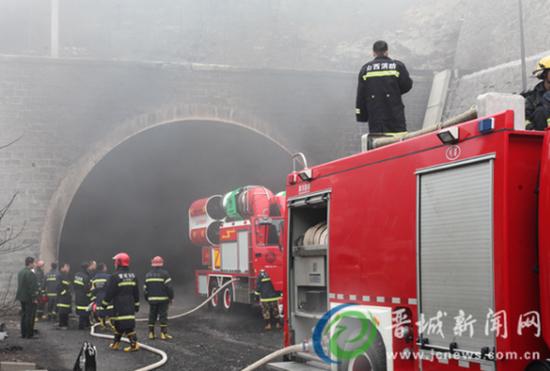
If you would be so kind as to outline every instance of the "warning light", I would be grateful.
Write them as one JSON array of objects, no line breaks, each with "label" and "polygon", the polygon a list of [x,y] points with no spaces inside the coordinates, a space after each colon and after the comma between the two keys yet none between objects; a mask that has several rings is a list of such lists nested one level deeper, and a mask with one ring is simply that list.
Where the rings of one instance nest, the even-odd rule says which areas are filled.
[{"label": "warning light", "polygon": [[495,122],[494,123],[494,118],[490,117],[492,118],[488,118],[480,120],[479,119],[478,126],[480,133],[485,134],[492,132],[494,130],[494,126]]}]

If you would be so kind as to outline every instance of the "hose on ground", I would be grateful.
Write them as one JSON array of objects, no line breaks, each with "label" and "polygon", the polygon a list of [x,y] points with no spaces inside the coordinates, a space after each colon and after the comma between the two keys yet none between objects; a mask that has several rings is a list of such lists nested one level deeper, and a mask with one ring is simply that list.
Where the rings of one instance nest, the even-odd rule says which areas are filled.
[{"label": "hose on ground", "polygon": [[[146,366],[142,368],[137,369],[134,371],[146,371],[153,370],[162,366],[167,362],[168,358],[167,354],[161,350],[139,342],[140,347],[143,349],[161,356],[160,360],[152,364]],[[238,280],[238,278],[233,278],[225,283],[216,290],[205,300],[200,304],[194,308],[185,312],[175,315],[167,317],[170,319],[177,319],[191,314],[198,310],[204,306],[209,302],[217,295],[226,287],[232,283]],[[94,337],[108,339],[114,339],[113,335],[95,333],[95,329],[100,324],[94,324],[90,330],[90,335]],[[145,322],[149,319],[145,318],[137,318],[135,322]],[[129,343],[128,339],[124,337],[122,341]]]},{"label": "hose on ground", "polygon": [[[140,348],[156,354],[162,358],[160,360],[154,363],[141,368],[134,370],[137,371],[146,371],[153,370],[162,366],[167,362],[168,358],[167,354],[161,350],[139,342]],[[95,332],[96,327],[100,324],[94,324],[91,328],[90,335],[94,337],[108,339],[114,339],[114,335],[100,334]],[[129,339],[123,336],[122,341],[129,343]]]},{"label": "hose on ground", "polygon": [[311,347],[311,343],[307,341],[302,342],[304,343],[292,345],[278,350],[267,355],[261,359],[241,370],[242,371],[250,371],[255,370],[273,360],[274,359],[287,354],[299,352],[307,352]]},{"label": "hose on ground", "polygon": [[[207,299],[200,304],[194,308],[185,312],[179,314],[173,315],[168,317],[169,320],[176,319],[189,315],[193,313],[198,310],[204,306],[209,302],[217,295],[226,287],[232,283],[238,280],[238,278],[234,278],[226,282],[212,293]],[[138,318],[137,317],[136,322],[144,322],[148,321],[148,318]]]}]

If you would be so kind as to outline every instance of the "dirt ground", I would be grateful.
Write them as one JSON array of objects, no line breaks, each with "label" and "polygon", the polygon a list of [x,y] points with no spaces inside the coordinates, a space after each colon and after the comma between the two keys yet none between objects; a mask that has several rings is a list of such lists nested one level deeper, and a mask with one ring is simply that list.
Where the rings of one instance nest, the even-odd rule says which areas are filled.
[{"label": "dirt ground", "polygon": [[[174,339],[168,342],[158,340],[152,341],[146,340],[147,329],[145,322],[138,325],[138,335],[143,342],[166,351],[169,357],[168,363],[160,369],[167,370],[224,370],[233,371],[240,370],[251,363],[282,346],[282,331],[263,332],[263,321],[258,310],[254,310],[247,307],[241,307],[229,314],[211,311],[205,308],[187,317],[169,322]],[[80,347],[84,341],[91,341],[98,349],[98,370],[133,370],[155,362],[159,357],[143,350],[137,353],[127,354],[121,351],[115,352],[108,349],[108,341],[91,337],[88,332],[76,330],[74,320],[69,331],[57,331],[52,322],[39,322],[36,327],[39,331],[39,338],[34,340],[20,339],[17,318],[0,319],[7,324],[9,335],[8,339],[0,343],[0,360],[14,360],[35,362],[41,369],[54,370],[72,370]],[[171,310],[171,315],[190,307],[176,304]],[[139,315],[147,316],[147,305]]]}]

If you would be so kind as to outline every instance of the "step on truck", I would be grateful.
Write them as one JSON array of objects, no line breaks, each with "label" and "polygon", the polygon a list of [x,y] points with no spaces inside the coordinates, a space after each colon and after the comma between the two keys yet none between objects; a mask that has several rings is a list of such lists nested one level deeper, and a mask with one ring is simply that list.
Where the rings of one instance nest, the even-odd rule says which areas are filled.
[{"label": "step on truck", "polygon": [[204,268],[196,271],[196,290],[199,295],[209,296],[229,280],[236,279],[209,302],[211,308],[229,311],[235,303],[254,304],[258,301],[255,295],[256,278],[262,268],[271,276],[275,290],[283,292],[283,250],[280,238],[286,204],[285,192],[275,195],[267,188],[260,186],[245,186],[223,195],[216,195],[194,201],[189,208],[189,239],[196,246],[201,248],[202,262]]},{"label": "step on truck", "polygon": [[550,355],[550,132],[524,131],[523,100],[515,96],[489,94],[478,98],[477,118],[451,126],[442,125],[387,145],[321,165],[294,171],[287,178],[287,220],[284,343],[288,346],[309,340],[314,350],[294,353],[284,361],[269,364],[271,370],[345,370],[388,371],[421,370],[425,371],[458,370],[538,371],[550,369],[547,359]]}]

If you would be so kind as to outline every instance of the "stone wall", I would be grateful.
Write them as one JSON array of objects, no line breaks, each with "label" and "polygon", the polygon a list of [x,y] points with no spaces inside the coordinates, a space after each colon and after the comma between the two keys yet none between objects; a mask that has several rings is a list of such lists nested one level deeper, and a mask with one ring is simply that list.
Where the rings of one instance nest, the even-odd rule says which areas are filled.
[{"label": "stone wall", "polygon": [[[303,150],[313,163],[325,162],[360,150],[359,130],[354,121],[356,73],[294,71],[288,70],[258,70],[205,65],[127,62],[0,56],[0,145],[21,137],[19,141],[0,151],[0,206],[16,192],[17,200],[0,227],[25,228],[15,244],[26,247],[16,253],[0,253],[0,293],[9,277],[20,268],[25,255],[38,255],[42,245],[43,257],[51,258],[55,252],[57,232],[61,230],[65,214],[75,192],[88,171],[107,153],[119,143],[139,132],[163,123],[187,120],[217,121],[243,126],[269,138],[290,151]],[[431,80],[429,74],[416,77],[415,88],[406,98],[409,122],[420,126],[423,118]]]},{"label": "stone wall", "polygon": [[[521,60],[516,60],[508,63],[462,76],[455,80],[449,93],[445,115],[447,117],[463,112],[475,104],[477,96],[489,92],[514,93],[520,93],[522,89],[521,64]],[[542,56],[550,55],[550,50],[537,55],[527,58],[528,84],[528,88],[531,88],[540,81],[532,77],[530,73]]]}]

